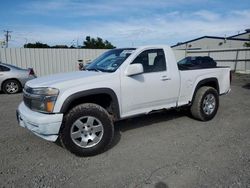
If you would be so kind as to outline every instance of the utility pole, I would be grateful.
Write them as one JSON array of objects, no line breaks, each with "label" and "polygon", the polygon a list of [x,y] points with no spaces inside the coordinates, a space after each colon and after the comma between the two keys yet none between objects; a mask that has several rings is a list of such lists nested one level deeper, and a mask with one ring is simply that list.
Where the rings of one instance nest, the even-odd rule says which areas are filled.
[{"label": "utility pole", "polygon": [[13,31],[5,30],[3,31],[6,33],[5,36],[5,43],[6,41],[5,47],[8,48],[8,44],[9,40],[11,37],[10,33]]}]

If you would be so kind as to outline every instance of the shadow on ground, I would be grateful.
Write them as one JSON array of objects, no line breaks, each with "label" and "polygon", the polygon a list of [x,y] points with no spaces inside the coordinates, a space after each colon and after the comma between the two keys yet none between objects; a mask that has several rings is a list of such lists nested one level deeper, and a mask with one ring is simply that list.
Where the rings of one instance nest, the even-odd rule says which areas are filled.
[{"label": "shadow on ground", "polygon": [[121,138],[121,132],[123,132],[134,129],[142,128],[146,126],[156,126],[155,124],[162,122],[166,122],[173,119],[179,118],[185,116],[189,116],[189,115],[188,111],[183,109],[184,110],[167,110],[155,112],[147,115],[144,115],[136,117],[129,119],[119,121],[114,124],[115,131],[113,140],[111,146],[104,151],[108,150],[112,148],[118,144]]},{"label": "shadow on ground", "polygon": [[[163,110],[165,111],[155,112],[147,115],[143,115],[136,117],[130,119],[122,120],[115,122],[114,127],[115,131],[113,140],[112,141],[111,145],[102,152],[103,153],[108,150],[109,150],[117,145],[121,139],[121,132],[123,132],[134,129],[142,128],[146,126],[157,126],[153,124],[156,124],[162,122],[166,122],[173,119],[179,118],[185,116],[189,116],[189,114],[187,110]],[[55,144],[61,147],[63,147],[63,146],[58,138]]]},{"label": "shadow on ground", "polygon": [[140,128],[142,128],[146,126],[150,126],[154,124],[167,121],[181,117],[185,116],[189,116],[188,111],[186,110],[166,110],[164,111],[158,112],[140,116],[129,119],[119,121],[115,123],[115,130],[118,131],[124,132],[128,130]]},{"label": "shadow on ground", "polygon": [[155,188],[169,188],[169,187],[166,183],[162,182],[159,182],[155,184]]},{"label": "shadow on ground", "polygon": [[244,85],[241,87],[245,89],[250,89],[250,83],[248,83]]}]

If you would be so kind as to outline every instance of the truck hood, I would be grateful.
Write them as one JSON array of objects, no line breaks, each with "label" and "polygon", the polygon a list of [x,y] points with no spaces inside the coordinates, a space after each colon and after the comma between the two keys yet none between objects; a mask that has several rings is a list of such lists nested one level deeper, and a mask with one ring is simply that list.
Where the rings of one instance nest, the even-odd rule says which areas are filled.
[{"label": "truck hood", "polygon": [[76,85],[95,82],[102,81],[108,76],[113,73],[109,73],[90,71],[75,71],[77,72],[64,73],[56,74],[48,76],[41,77],[31,80],[26,83],[27,86],[32,88],[43,87],[51,87],[61,89],[63,89],[67,87],[72,87]]}]

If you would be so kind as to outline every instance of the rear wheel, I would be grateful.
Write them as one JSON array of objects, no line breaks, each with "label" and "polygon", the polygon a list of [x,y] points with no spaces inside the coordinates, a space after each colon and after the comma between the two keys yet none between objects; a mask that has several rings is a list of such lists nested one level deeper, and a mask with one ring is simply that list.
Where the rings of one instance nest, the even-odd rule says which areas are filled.
[{"label": "rear wheel", "polygon": [[4,93],[9,94],[13,94],[17,93],[21,90],[21,86],[19,82],[16,80],[6,80],[3,84],[3,88],[2,88]]},{"label": "rear wheel", "polygon": [[113,123],[109,115],[105,109],[98,105],[90,103],[85,103],[87,104],[82,104],[75,107],[65,116],[65,120],[60,133],[60,138],[63,145],[70,151],[75,154],[79,156],[86,156],[95,155],[105,150],[111,142],[114,134],[114,130]]},{"label": "rear wheel", "polygon": [[204,86],[204,87],[199,88],[199,89],[196,94],[192,105],[191,108],[191,113],[193,117],[199,120],[204,121],[208,121],[212,119],[216,114],[219,106],[219,98],[217,90],[211,87]]}]

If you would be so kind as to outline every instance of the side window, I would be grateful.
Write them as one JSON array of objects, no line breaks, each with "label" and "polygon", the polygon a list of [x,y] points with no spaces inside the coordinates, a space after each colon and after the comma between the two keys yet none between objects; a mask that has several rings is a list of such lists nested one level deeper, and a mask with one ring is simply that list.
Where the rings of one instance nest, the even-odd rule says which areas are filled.
[{"label": "side window", "polygon": [[7,67],[0,65],[0,72],[3,72],[11,70]]},{"label": "side window", "polygon": [[142,64],[144,69],[144,73],[156,72],[165,71],[166,69],[166,62],[164,52],[162,49],[153,49],[151,50],[146,50],[144,51],[136,57],[132,63],[133,64],[137,63],[141,63]]}]

